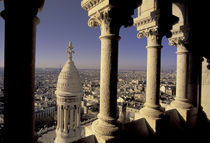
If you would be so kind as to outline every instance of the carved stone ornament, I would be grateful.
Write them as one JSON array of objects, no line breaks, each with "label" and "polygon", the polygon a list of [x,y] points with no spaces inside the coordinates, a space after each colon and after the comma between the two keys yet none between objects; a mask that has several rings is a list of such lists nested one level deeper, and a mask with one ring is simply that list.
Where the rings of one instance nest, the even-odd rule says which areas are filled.
[{"label": "carved stone ornament", "polygon": [[84,9],[88,11],[96,6],[104,1],[105,0],[82,0],[81,5]]},{"label": "carved stone ornament", "polygon": [[109,24],[111,20],[109,14],[109,10],[111,9],[109,9],[99,12],[98,10],[97,12],[94,16],[90,17],[90,19],[88,21],[88,26],[93,28],[97,28],[95,27],[100,26],[101,28],[102,23],[107,24]]},{"label": "carved stone ornament", "polygon": [[141,31],[139,31],[138,35],[137,33],[137,38],[139,38],[139,39],[143,37],[144,35],[147,39],[147,46],[159,46],[161,45],[161,41],[163,36],[158,28],[159,27],[152,27],[154,28],[149,28],[145,30]]},{"label": "carved stone ornament", "polygon": [[104,31],[105,32],[109,32],[111,27],[110,28],[110,24],[112,21],[112,17],[111,19],[109,13],[110,9],[106,9],[106,10],[100,12],[98,11],[94,16],[90,17],[90,19],[88,21],[88,26],[93,28],[97,28],[95,27],[99,26],[103,34]]},{"label": "carved stone ornament", "polygon": [[135,19],[134,26],[139,27],[143,26],[144,25],[150,24],[150,23],[158,21],[159,17],[159,15],[155,15],[154,17],[149,17],[139,20],[137,19],[136,21]]},{"label": "carved stone ornament", "polygon": [[64,98],[64,97],[57,96],[57,102],[62,103],[70,103],[68,104],[73,103],[79,101],[78,97],[69,98],[67,97]]},{"label": "carved stone ornament", "polygon": [[96,18],[90,18],[88,21],[88,26],[94,28],[95,28],[99,25],[100,25]]},{"label": "carved stone ornament", "polygon": [[170,46],[174,46],[184,44],[184,40],[185,40],[184,36],[180,37],[176,37],[172,38],[169,39],[169,44]]},{"label": "carved stone ornament", "polygon": [[150,36],[154,36],[158,35],[158,28],[156,27],[154,28],[149,28],[145,30],[141,31],[138,32],[137,37],[138,38],[140,39],[144,36],[148,38]]},{"label": "carved stone ornament", "polygon": [[183,25],[182,27],[181,25],[179,30],[174,30],[173,28],[172,32],[172,36],[173,37],[169,38],[169,45],[171,46],[180,45],[184,45],[189,44],[189,38],[190,26],[188,25]]}]

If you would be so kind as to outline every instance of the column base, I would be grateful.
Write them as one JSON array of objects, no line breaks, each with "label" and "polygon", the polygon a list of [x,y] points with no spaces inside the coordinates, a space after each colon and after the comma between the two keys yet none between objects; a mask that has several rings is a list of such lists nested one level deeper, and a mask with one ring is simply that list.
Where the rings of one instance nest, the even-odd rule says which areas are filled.
[{"label": "column base", "polygon": [[176,109],[185,121],[187,121],[189,117],[190,114],[192,114],[192,110],[191,109],[193,108],[192,104],[191,104],[187,102],[178,101],[174,101],[167,107],[167,111],[168,110]]},{"label": "column base", "polygon": [[176,100],[175,98],[175,102],[174,100],[170,105],[173,107],[178,108],[185,109],[188,110],[186,109],[190,109],[194,106],[190,103],[190,101],[186,99],[187,100]]},{"label": "column base", "polygon": [[158,132],[158,127],[159,129],[158,124],[163,120],[164,116],[164,109],[161,107],[155,109],[153,108],[145,107],[141,109],[140,108],[140,112],[135,114],[135,120],[143,118],[145,118],[148,123],[152,129],[155,133]]},{"label": "column base", "polygon": [[92,126],[92,130],[94,134],[95,135],[98,142],[99,143],[114,143],[118,141],[120,128],[119,129],[119,125],[115,124],[109,123],[100,119],[97,119],[97,120],[93,122]]}]

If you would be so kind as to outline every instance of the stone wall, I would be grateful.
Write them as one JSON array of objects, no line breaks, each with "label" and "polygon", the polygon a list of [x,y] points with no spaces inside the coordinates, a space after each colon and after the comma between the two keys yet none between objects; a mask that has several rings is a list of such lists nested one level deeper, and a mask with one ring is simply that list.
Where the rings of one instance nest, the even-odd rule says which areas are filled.
[{"label": "stone wall", "polygon": [[203,108],[203,109],[206,114],[209,120],[210,118],[210,69],[207,68],[207,61],[205,58],[202,64],[202,89],[201,94],[202,92],[201,100],[201,104]]}]

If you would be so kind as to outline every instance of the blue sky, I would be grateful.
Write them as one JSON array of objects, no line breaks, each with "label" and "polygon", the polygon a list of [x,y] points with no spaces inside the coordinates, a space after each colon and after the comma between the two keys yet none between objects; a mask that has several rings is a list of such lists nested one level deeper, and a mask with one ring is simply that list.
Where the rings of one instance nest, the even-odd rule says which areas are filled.
[{"label": "blue sky", "polygon": [[[100,41],[98,37],[100,36],[100,29],[96,27],[96,29],[88,27],[87,23],[89,18],[86,11],[81,8],[80,4],[81,0],[45,0],[45,4],[43,10],[37,15],[40,19],[40,23],[37,27],[36,50],[36,67],[59,67],[64,64],[67,58],[67,53],[64,52],[67,50],[68,42],[72,41],[74,48],[75,53],[73,57],[75,63],[78,68],[100,68]],[[146,48],[146,38],[139,39],[135,36],[137,35],[136,27],[132,26],[133,27],[126,28],[122,27],[120,31],[121,40],[119,42],[119,68],[124,69],[128,68],[131,69],[141,69],[146,67],[146,59],[147,55]],[[162,41],[163,48],[162,49],[161,61],[162,67],[175,67],[176,63],[176,47],[172,47],[168,45],[168,40],[164,37]],[[0,17],[0,67],[2,67],[4,63],[4,20]],[[0,2],[0,10],[3,10],[2,2]],[[137,10],[135,10],[134,19],[137,15]]]}]

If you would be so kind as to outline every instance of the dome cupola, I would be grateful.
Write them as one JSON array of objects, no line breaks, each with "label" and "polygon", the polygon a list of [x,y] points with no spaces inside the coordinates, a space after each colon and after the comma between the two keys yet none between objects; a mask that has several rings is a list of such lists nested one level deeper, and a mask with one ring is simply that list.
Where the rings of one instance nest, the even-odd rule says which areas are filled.
[{"label": "dome cupola", "polygon": [[80,77],[78,72],[76,68],[72,59],[72,53],[74,53],[73,49],[72,42],[69,42],[68,50],[67,53],[69,54],[68,59],[62,69],[58,77],[57,87],[56,92],[57,95],[64,96],[74,96],[78,94],[81,95],[82,89],[82,87]]}]

